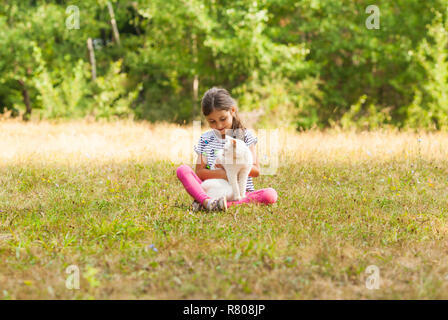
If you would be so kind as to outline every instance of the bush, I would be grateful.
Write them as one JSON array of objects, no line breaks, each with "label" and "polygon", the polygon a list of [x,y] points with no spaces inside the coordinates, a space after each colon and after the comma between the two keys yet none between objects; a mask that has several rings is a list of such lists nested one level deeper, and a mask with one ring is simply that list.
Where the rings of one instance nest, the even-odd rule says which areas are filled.
[{"label": "bush", "polygon": [[423,68],[424,80],[414,89],[414,98],[412,102],[406,109],[407,116],[406,125],[410,127],[417,128],[422,127],[427,128],[448,130],[448,9],[445,19],[441,13],[436,12],[436,17],[431,25],[427,26],[429,39],[424,39],[419,46],[415,56],[416,65],[415,68]]},{"label": "bush", "polygon": [[306,129],[318,124],[318,106],[321,93],[317,87],[318,83],[317,79],[310,78],[294,83],[285,78],[276,79],[274,76],[270,78],[265,78],[261,81],[256,80],[237,88],[232,92],[237,96],[242,111],[262,110],[262,115],[256,123],[256,127],[276,128],[280,127],[291,128],[304,128]]},{"label": "bush", "polygon": [[[391,121],[391,117],[389,113],[390,109],[385,108],[380,110],[371,102],[367,107],[366,103],[367,99],[367,95],[362,95],[356,103],[351,106],[349,111],[345,113],[341,119],[340,123],[343,129],[347,129],[351,130],[355,129],[368,130],[372,130],[377,129],[383,126]],[[333,127],[335,124],[333,121]]]},{"label": "bush", "polygon": [[34,46],[34,56],[38,64],[36,71],[36,75],[33,79],[33,83],[38,91],[38,100],[43,107],[40,111],[41,117],[50,119],[55,118],[78,118],[88,116],[92,116],[96,118],[127,117],[131,116],[133,112],[131,108],[132,101],[135,100],[139,90],[141,90],[141,85],[136,86],[134,90],[127,90],[127,75],[121,72],[122,61],[120,60],[111,64],[109,71],[103,76],[98,77],[95,82],[91,80],[89,70],[91,67],[81,60],[76,63],[72,69],[67,67],[58,71],[49,72],[44,61],[43,61],[40,48]]}]

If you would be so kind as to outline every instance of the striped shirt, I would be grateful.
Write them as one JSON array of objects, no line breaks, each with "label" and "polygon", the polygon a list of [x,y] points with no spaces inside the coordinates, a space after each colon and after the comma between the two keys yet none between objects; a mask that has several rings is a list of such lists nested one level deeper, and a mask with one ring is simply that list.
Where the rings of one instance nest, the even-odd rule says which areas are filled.
[{"label": "striped shirt", "polygon": [[[211,170],[215,169],[216,154],[219,149],[224,149],[225,139],[220,138],[218,133],[217,133],[213,129],[202,134],[197,145],[194,146],[194,151],[199,155],[204,155],[207,159],[207,164]],[[256,144],[258,139],[254,136],[251,130],[247,129],[244,132],[244,141],[248,147]],[[253,184],[252,177],[248,177],[246,191],[254,191],[255,189]]]}]

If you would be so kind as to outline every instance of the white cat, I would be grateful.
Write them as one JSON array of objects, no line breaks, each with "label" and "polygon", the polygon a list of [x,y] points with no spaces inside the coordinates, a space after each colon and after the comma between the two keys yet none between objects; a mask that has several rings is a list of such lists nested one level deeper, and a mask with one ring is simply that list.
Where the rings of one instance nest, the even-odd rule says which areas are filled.
[{"label": "white cat", "polygon": [[228,180],[222,179],[207,179],[200,184],[210,198],[215,198],[226,196],[227,201],[240,200],[245,197],[247,184],[247,180],[253,164],[253,157],[249,148],[244,141],[226,136],[226,139],[224,149],[217,152],[216,164],[221,164],[226,172]]}]

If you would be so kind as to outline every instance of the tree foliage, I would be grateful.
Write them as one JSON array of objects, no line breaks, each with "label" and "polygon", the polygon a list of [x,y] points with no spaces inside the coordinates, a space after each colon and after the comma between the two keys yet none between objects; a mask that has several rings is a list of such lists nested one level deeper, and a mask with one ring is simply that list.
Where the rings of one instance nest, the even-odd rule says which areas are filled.
[{"label": "tree foliage", "polygon": [[[448,129],[447,105],[448,73],[448,3],[443,0],[415,0],[379,1],[375,3],[380,10],[380,29],[368,29],[366,25],[368,1],[304,0],[222,0],[135,0],[111,1],[120,38],[120,45],[115,39],[107,0],[62,1],[58,0],[3,0],[0,9],[0,109],[10,110],[15,114],[31,109],[42,118],[132,116],[143,119],[182,122],[200,118],[200,97],[211,86],[227,87],[239,102],[241,111],[264,110],[264,115],[258,124],[268,126],[289,126],[300,128],[334,126],[371,128],[386,125]],[[88,38],[93,38],[98,79],[91,79],[91,65],[86,43]],[[71,15],[68,6],[78,6],[80,29],[68,28],[66,22]]]}]

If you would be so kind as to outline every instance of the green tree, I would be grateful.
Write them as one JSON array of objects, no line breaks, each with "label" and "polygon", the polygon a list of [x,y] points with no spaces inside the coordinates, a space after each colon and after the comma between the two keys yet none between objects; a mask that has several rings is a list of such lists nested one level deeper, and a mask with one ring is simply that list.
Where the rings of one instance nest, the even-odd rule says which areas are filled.
[{"label": "green tree", "polygon": [[428,26],[428,39],[424,39],[419,46],[415,56],[418,66],[424,69],[423,75],[426,75],[414,92],[414,99],[410,105],[406,110],[408,117],[407,124],[412,127],[422,127],[448,130],[448,9],[445,17],[439,12],[435,12],[436,16],[432,24]]}]

